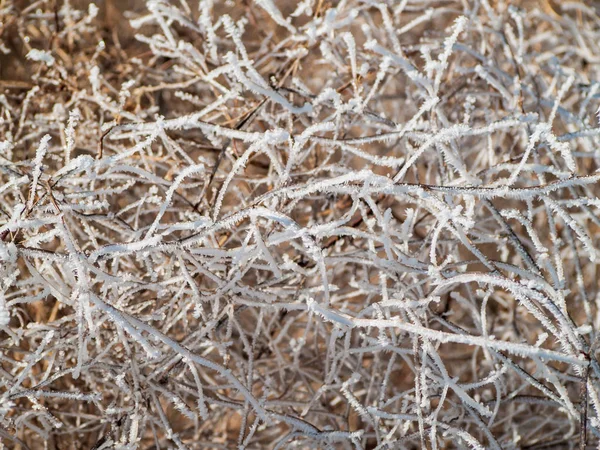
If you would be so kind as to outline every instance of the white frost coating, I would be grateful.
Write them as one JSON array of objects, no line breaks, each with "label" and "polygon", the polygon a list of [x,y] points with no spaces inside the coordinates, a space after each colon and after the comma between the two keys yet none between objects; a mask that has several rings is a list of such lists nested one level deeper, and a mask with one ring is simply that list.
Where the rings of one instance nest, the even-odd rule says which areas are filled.
[{"label": "white frost coating", "polygon": [[51,135],[45,135],[41,140],[39,145],[36,151],[34,160],[33,161],[32,179],[30,192],[29,197],[27,204],[28,209],[32,209],[35,199],[38,182],[42,172],[42,162],[45,155],[48,149],[48,145],[51,138]]},{"label": "white frost coating", "polygon": [[[600,302],[598,279],[600,231],[599,18],[586,2],[416,1],[142,0],[103,11],[99,2],[45,1],[23,10],[15,0],[4,0],[0,20],[10,33],[0,33],[0,50],[24,48],[22,56],[13,53],[0,84],[0,439],[8,447],[64,447],[77,440],[82,448],[194,448],[204,445],[244,449],[536,448],[544,444],[596,448],[600,442],[600,367],[597,363]],[[125,30],[135,28],[135,36],[105,30]]]},{"label": "white frost coating", "polygon": [[282,26],[289,30],[291,33],[295,33],[296,29],[290,24],[290,18],[284,18],[281,12],[276,6],[272,0],[254,0],[256,4],[265,10],[277,24]]},{"label": "white frost coating", "polygon": [[161,206],[160,210],[150,228],[147,233],[146,238],[147,239],[151,237],[158,227],[161,218],[164,214],[167,208],[171,202],[173,195],[175,191],[181,184],[185,178],[195,173],[204,172],[205,169],[203,164],[186,167],[186,169],[179,174],[173,183],[169,188],[166,195],[164,202]]},{"label": "white frost coating", "polygon": [[76,158],[68,162],[68,164],[56,172],[52,177],[56,179],[68,173],[74,174],[83,171],[88,171],[95,165],[95,160],[91,156],[87,155],[81,155]]},{"label": "white frost coating", "polygon": [[249,90],[257,94],[263,95],[275,102],[280,104],[294,114],[304,114],[312,111],[312,106],[306,102],[302,107],[297,107],[292,104],[284,97],[276,91],[267,87],[263,79],[261,85],[257,84],[255,81],[251,80],[244,74],[237,58],[233,53],[229,52],[225,57],[226,60],[230,65],[232,69],[232,73],[240,83]]},{"label": "white frost coating", "polygon": [[0,289],[0,327],[4,327],[8,325],[10,321],[10,312],[6,303],[5,295],[1,288]]},{"label": "white frost coating", "polygon": [[105,255],[116,254],[124,254],[133,253],[158,245],[162,239],[159,235],[146,239],[130,243],[115,244],[106,246],[97,250],[90,255],[90,262],[94,263],[99,258]]},{"label": "white frost coating", "polygon": [[51,53],[48,51],[36,49],[32,49],[27,53],[26,58],[37,62],[44,62],[48,66],[52,66],[55,62],[55,60]]}]

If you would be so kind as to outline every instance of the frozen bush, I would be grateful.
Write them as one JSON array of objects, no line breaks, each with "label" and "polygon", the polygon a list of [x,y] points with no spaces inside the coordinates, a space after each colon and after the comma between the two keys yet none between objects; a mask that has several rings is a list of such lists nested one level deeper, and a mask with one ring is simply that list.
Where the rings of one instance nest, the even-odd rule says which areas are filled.
[{"label": "frozen bush", "polygon": [[166,449],[235,448],[246,449],[583,448],[600,443],[599,289],[600,175],[600,17],[592,2],[507,1],[503,0],[301,1],[265,0],[31,1],[1,1],[0,7],[0,447],[24,449]]}]

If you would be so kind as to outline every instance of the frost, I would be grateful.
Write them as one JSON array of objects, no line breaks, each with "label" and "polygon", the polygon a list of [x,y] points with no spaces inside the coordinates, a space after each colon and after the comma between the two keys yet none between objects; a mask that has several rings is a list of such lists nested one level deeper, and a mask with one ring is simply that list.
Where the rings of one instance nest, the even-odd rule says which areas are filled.
[{"label": "frost", "polygon": [[26,56],[28,59],[39,62],[44,62],[47,66],[51,66],[55,63],[55,59],[49,51],[47,51],[36,49],[31,49]]},{"label": "frost", "polygon": [[8,2],[0,7],[2,67],[0,116],[0,448],[85,448],[392,449],[598,447],[600,440],[599,289],[600,237],[599,17],[591,2],[457,0],[343,1],[304,0],[72,2]]}]

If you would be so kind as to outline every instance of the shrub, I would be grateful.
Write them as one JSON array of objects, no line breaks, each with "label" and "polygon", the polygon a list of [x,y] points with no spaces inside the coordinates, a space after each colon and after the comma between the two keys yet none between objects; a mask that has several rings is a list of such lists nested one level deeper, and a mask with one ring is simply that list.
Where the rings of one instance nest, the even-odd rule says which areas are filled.
[{"label": "shrub", "polygon": [[0,2],[0,423],[1,448],[63,449],[254,448],[384,449],[399,448],[584,448],[600,437],[600,367],[597,363],[599,182],[600,17],[592,5],[578,2],[463,0],[431,1],[310,0],[89,2],[40,0]]}]

